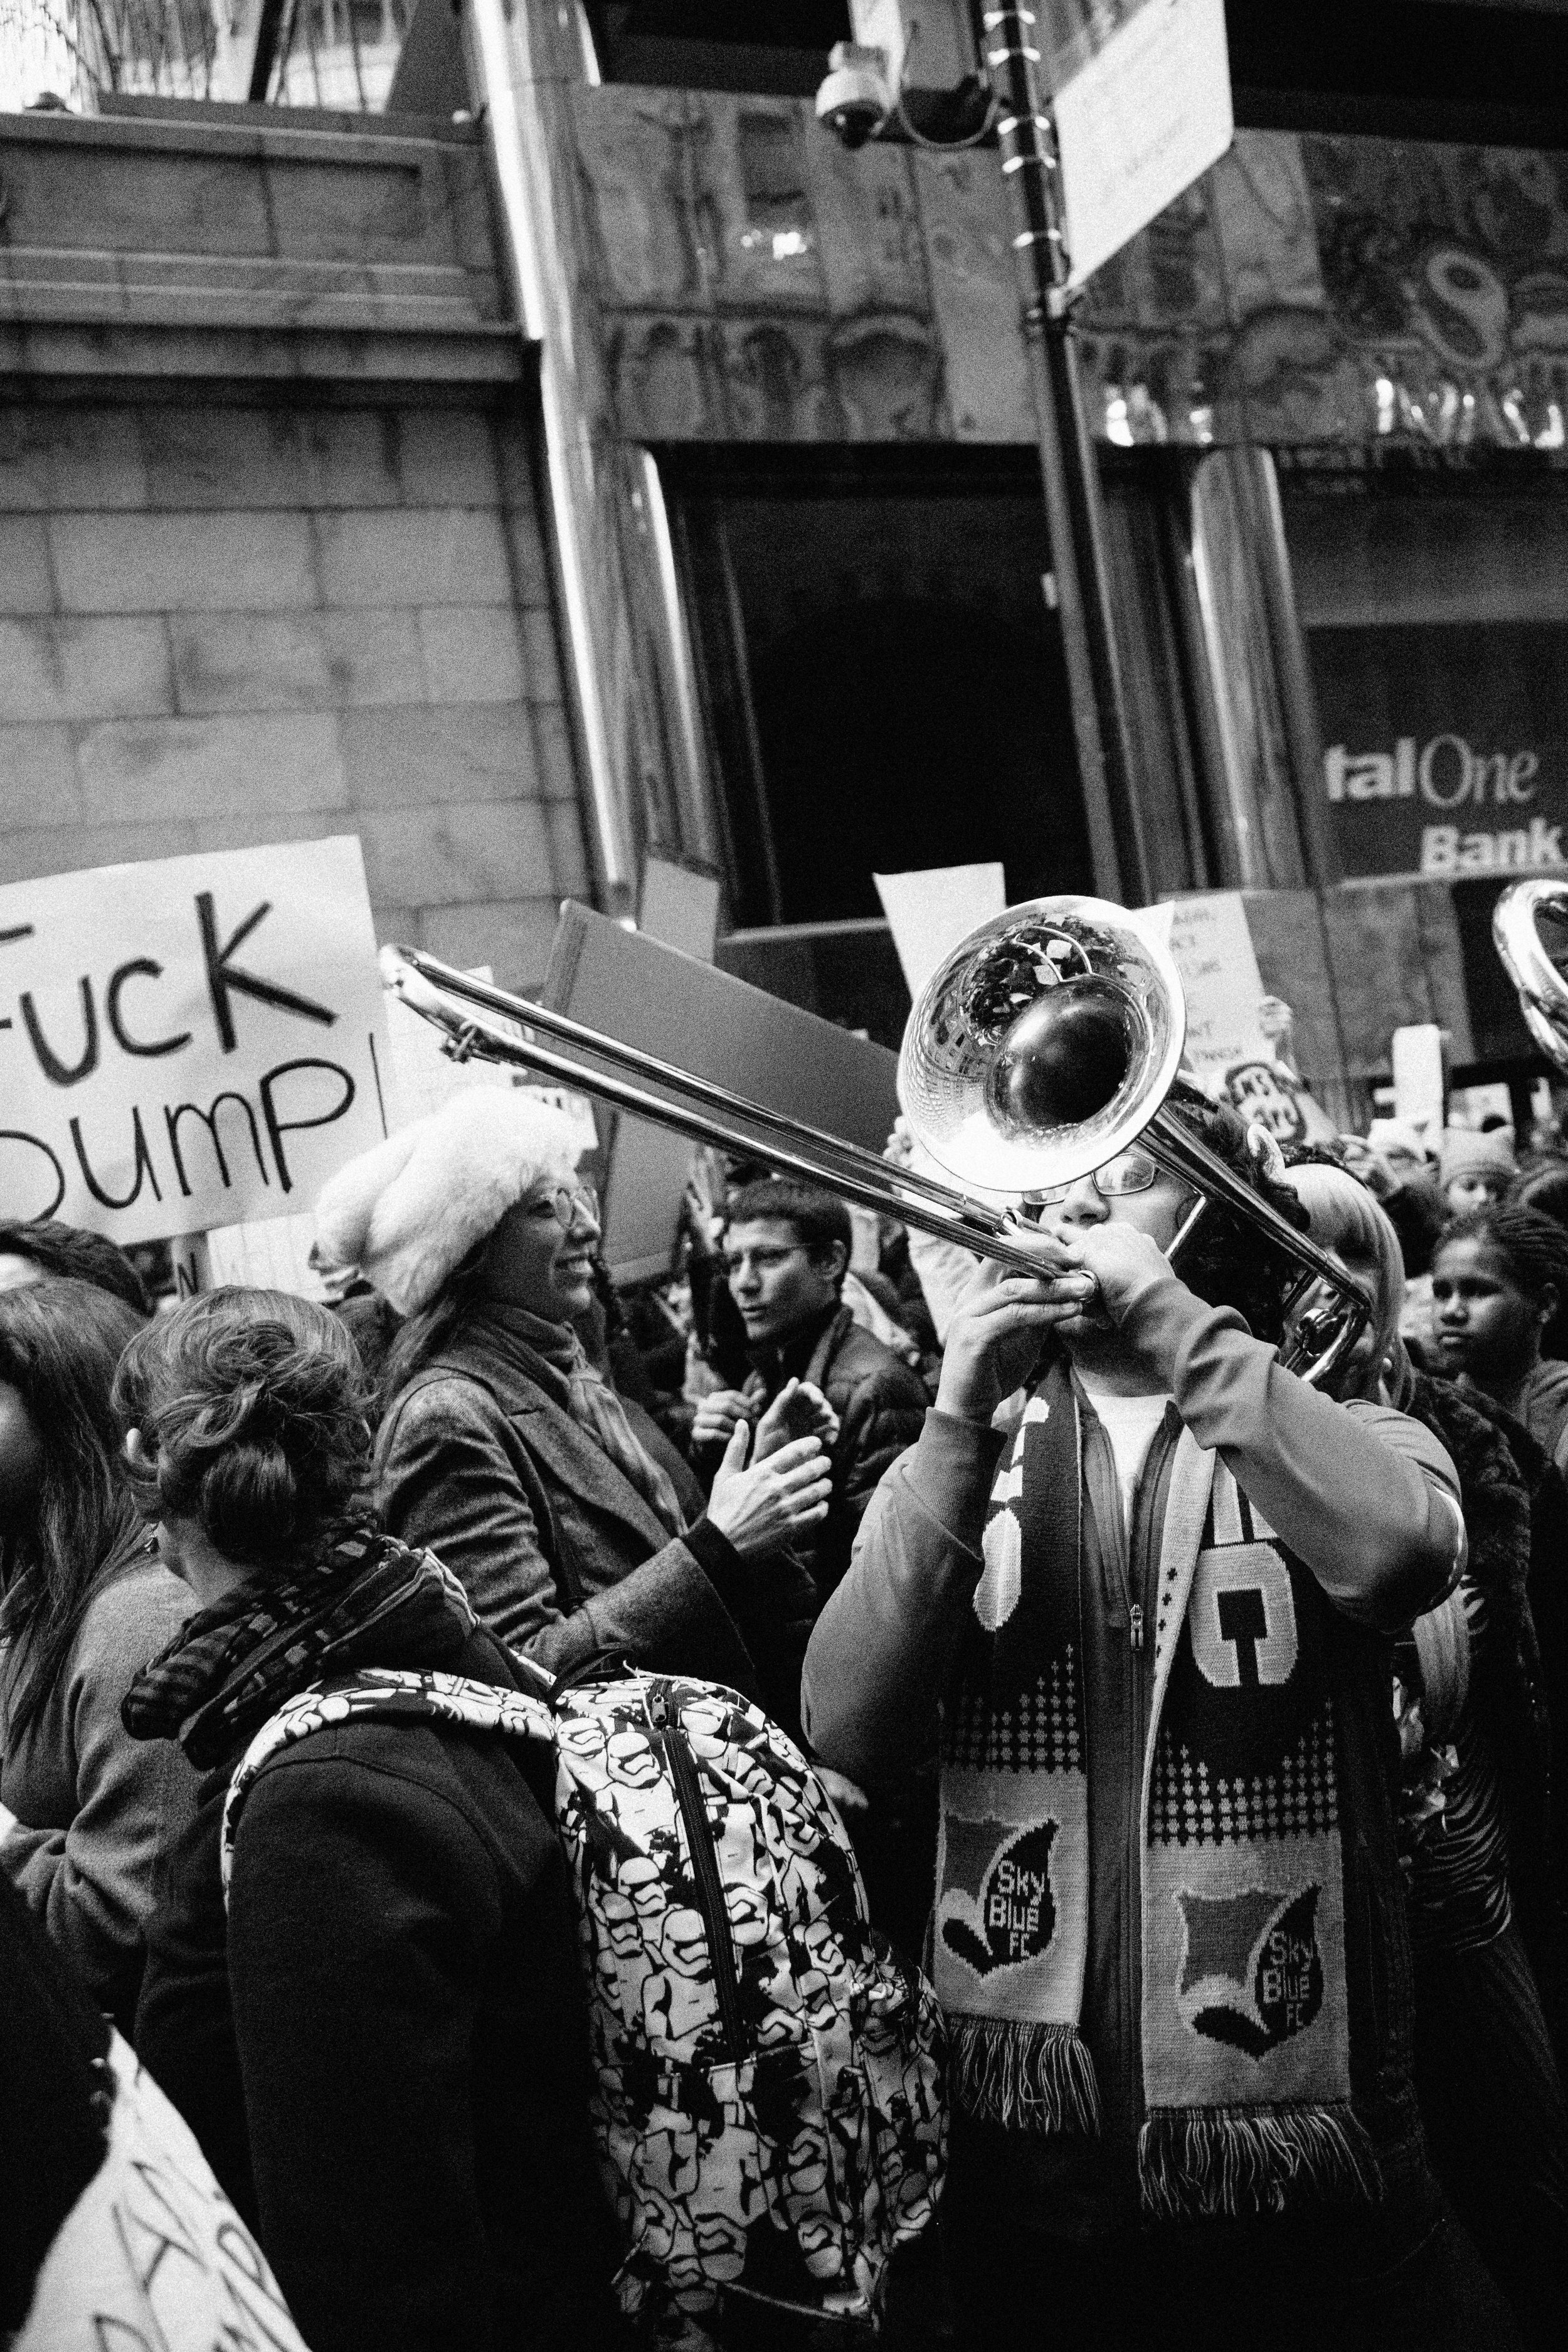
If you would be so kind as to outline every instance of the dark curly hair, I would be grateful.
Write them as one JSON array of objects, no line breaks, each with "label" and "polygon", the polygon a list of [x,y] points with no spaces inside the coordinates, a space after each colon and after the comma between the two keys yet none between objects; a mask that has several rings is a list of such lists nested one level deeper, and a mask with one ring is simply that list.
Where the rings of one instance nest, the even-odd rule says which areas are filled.
[{"label": "dark curly hair", "polygon": [[121,1360],[112,1398],[122,1428],[138,1428],[145,1461],[131,1467],[132,1485],[145,1516],[194,1518],[216,1550],[230,1560],[263,1569],[318,1558],[352,1528],[371,1519],[367,1490],[372,1440],[364,1374],[353,1340],[338,1318],[310,1301],[281,1292],[228,1286],[193,1297],[137,1334]]},{"label": "dark curly hair", "polygon": [[[1244,1318],[1254,1336],[1278,1346],[1282,1335],[1284,1300],[1293,1272],[1279,1250],[1251,1221],[1222,1201],[1212,1199],[1192,1238],[1182,1248],[1178,1270],[1185,1286],[1212,1306],[1235,1308]],[[1215,1104],[1185,1081],[1178,1080],[1167,1098],[1166,1108],[1298,1232],[1308,1229],[1308,1214],[1288,1185],[1268,1175],[1247,1147],[1247,1127],[1228,1105]]]},{"label": "dark curly hair", "polygon": [[1535,1298],[1549,1285],[1556,1294],[1559,1309],[1542,1333],[1542,1355],[1559,1359],[1568,1352],[1568,1231],[1553,1217],[1534,1208],[1503,1204],[1484,1206],[1449,1221],[1439,1235],[1433,1259],[1452,1242],[1476,1241],[1490,1247],[1501,1256],[1517,1288],[1527,1297]]},{"label": "dark curly hair", "polygon": [[0,1380],[16,1391],[40,1444],[37,1486],[25,1521],[0,1531],[0,1642],[11,1644],[5,1708],[13,1734],[30,1722],[51,1691],[88,1608],[100,1589],[131,1555],[141,1534],[110,1401],[116,1367],[124,1348],[142,1326],[126,1302],[84,1281],[50,1279],[0,1294]]},{"label": "dark curly hair", "polygon": [[121,1299],[142,1318],[151,1313],[151,1303],[142,1276],[123,1249],[105,1236],[54,1220],[37,1221],[0,1220],[0,1253],[23,1258],[38,1268],[41,1276],[59,1276],[87,1283]]}]

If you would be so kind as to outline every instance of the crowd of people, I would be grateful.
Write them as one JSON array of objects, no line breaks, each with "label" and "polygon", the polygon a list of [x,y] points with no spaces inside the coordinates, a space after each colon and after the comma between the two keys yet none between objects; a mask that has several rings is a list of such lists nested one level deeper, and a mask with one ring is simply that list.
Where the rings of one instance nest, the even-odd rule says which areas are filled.
[{"label": "crowd of people", "polygon": [[[1568,1157],[1456,1129],[1434,1150],[1398,1120],[1293,1155],[1183,1081],[1169,1110],[1331,1257],[1366,1310],[1361,1333],[1321,1379],[1286,1366],[1321,1304],[1233,1205],[1206,1207],[1140,1144],[1019,1212],[1035,1274],[981,1262],[798,1181],[702,1157],[668,1282],[617,1295],[573,1127],[528,1090],[478,1086],[344,1169],[319,1202],[316,1255],[328,1302],[235,1287],[157,1304],[111,1242],[55,1224],[0,1226],[0,2326],[34,2352],[70,2334],[26,2315],[70,2304],[50,2253],[116,2135],[104,2071],[126,2046],[193,2136],[243,2257],[249,2340],[347,2352],[628,2345],[615,2222],[591,2135],[587,1996],[548,1759],[456,1719],[340,1716],[254,1760],[256,1735],[300,1695],[345,1674],[454,1675],[504,1693],[633,1671],[710,1679],[760,1705],[810,1756],[855,1844],[874,1923],[931,1979],[947,2022],[950,2144],[939,2243],[916,2246],[895,2321],[912,2343],[1226,2346],[1532,2347],[1561,2339],[1567,2223]],[[153,2340],[89,2263],[95,2342]],[[784,2310],[718,2318],[724,2344],[807,2343]],[[174,2219],[130,2279],[179,2261]],[[225,1812],[248,1750],[242,1834]]]}]

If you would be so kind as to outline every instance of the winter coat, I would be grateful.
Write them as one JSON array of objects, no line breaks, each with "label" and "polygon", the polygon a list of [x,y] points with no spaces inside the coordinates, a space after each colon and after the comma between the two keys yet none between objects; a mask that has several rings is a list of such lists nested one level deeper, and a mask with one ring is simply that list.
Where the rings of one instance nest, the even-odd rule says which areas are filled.
[{"label": "winter coat", "polygon": [[798,1726],[800,1665],[817,1603],[808,1573],[789,1555],[743,1562],[721,1532],[700,1516],[702,1499],[689,1471],[647,1415],[628,1402],[625,1409],[644,1445],[668,1468],[695,1524],[675,1539],[607,1453],[520,1363],[500,1324],[476,1312],[393,1400],[383,1422],[376,1454],[376,1504],[386,1529],[412,1546],[432,1549],[462,1581],[476,1612],[501,1640],[560,1675],[611,1654],[664,1671],[695,1675],[740,1688],[790,1729]]},{"label": "winter coat", "polygon": [[[587,2126],[588,2073],[584,1999],[563,1856],[546,1811],[552,1765],[504,1740],[436,1723],[357,1720],[321,1730],[270,1758],[250,1787],[238,1832],[227,1919],[221,1890],[218,1845],[224,1800],[247,1738],[199,1785],[199,1808],[173,1861],[153,1934],[137,2024],[137,2052],[191,2122],[220,2182],[259,2234],[312,2352],[522,2352],[615,2339],[607,2288],[615,2260]],[[396,1613],[352,1635],[326,1670],[429,1666],[511,1686],[516,1676],[498,1643],[456,1617],[412,1640]]]},{"label": "winter coat", "polygon": [[195,1809],[195,1777],[176,1749],[134,1742],[121,1727],[120,1705],[132,1679],[174,1637],[195,1604],[188,1589],[140,1549],[140,1538],[93,1595],[51,1689],[26,1726],[13,1729],[8,1705],[20,1664],[12,1643],[0,1664],[0,1801],[17,1820],[0,1845],[0,1864],[96,2003],[128,2033],[142,1971],[145,1926],[155,1898],[154,1866],[160,1845],[177,1837]]}]

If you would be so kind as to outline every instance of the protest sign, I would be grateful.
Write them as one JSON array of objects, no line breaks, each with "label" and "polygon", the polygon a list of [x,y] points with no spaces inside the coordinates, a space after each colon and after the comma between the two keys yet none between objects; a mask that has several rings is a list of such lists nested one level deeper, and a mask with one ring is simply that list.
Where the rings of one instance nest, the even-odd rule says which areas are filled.
[{"label": "protest sign", "polygon": [[927,981],[970,932],[1004,910],[1006,903],[1003,865],[996,861],[876,876],[872,877],[889,925],[911,1002],[917,1002]]},{"label": "protest sign", "polygon": [[1206,1071],[1264,1056],[1269,1050],[1258,1013],[1265,992],[1241,896],[1238,892],[1215,892],[1184,898],[1173,902],[1168,944],[1182,978],[1186,1002],[1186,1055],[1195,1068]]},{"label": "protest sign", "polygon": [[1262,1017],[1267,1000],[1241,893],[1218,891],[1173,900],[1167,942],[1182,979],[1186,1001],[1186,1061],[1207,1087],[1223,1091],[1242,1118],[1263,1124],[1280,1144],[1323,1139],[1333,1133],[1332,1123],[1297,1075],[1278,1055]]},{"label": "protest sign", "polygon": [[[620,1283],[663,1276],[669,1269],[695,1145],[691,1138],[618,1112],[607,1113],[603,1234],[605,1259]],[[716,876],[651,856],[644,865],[638,900],[637,932],[705,965],[712,964],[720,910],[720,887]]]},{"label": "protest sign", "polygon": [[100,868],[0,887],[0,1213],[21,1218],[59,1217],[129,1243],[308,1212],[327,1176],[387,1132],[385,1031],[372,919],[358,839],[347,837]]}]

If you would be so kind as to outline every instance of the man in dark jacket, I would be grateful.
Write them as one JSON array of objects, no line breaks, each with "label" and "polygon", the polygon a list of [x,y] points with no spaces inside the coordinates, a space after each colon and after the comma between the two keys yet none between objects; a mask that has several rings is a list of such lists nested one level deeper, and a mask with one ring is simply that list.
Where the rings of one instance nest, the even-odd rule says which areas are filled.
[{"label": "man in dark jacket", "polygon": [[738,1420],[752,1417],[793,1385],[799,1393],[798,1422],[791,1434],[819,1434],[830,1447],[832,1487],[829,1507],[811,1553],[811,1567],[824,1598],[842,1580],[862,1517],[883,1475],[920,1434],[928,1401],[921,1381],[888,1347],[857,1323],[840,1298],[852,1245],[849,1213],[836,1195],[801,1182],[772,1178],[745,1187],[731,1201],[724,1247],[728,1287],[745,1325],[753,1373],[746,1392],[724,1389],[700,1402],[692,1432],[693,1457],[706,1472],[716,1464]]}]

